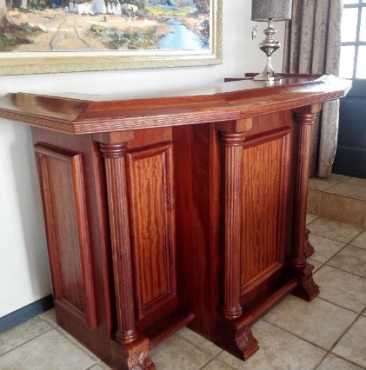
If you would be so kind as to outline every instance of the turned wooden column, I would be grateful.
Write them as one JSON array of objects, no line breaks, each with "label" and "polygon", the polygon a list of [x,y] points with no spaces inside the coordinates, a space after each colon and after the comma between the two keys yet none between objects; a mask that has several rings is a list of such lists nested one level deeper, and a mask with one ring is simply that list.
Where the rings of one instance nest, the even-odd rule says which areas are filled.
[{"label": "turned wooden column", "polygon": [[319,289],[313,280],[312,273],[313,267],[307,263],[307,255],[309,254],[308,235],[306,227],[306,221],[308,197],[308,188],[310,165],[310,150],[312,134],[312,129],[316,121],[318,112],[320,111],[320,106],[316,106],[308,107],[295,112],[295,117],[298,128],[298,144],[297,161],[296,180],[294,204],[294,252],[292,262],[292,266],[295,271],[299,281],[299,286],[295,294],[307,300],[311,300],[319,294]]},{"label": "turned wooden column", "polygon": [[224,224],[225,228],[225,259],[224,314],[227,319],[232,320],[241,316],[242,312],[242,308],[240,303],[241,289],[240,285],[241,281],[240,274],[241,263],[240,259],[241,241],[241,216],[242,170],[243,143],[245,139],[244,133],[240,132],[221,132],[221,138],[224,148],[224,160],[225,216]]},{"label": "turned wooden column", "polygon": [[100,149],[103,154],[105,163],[110,228],[114,279],[115,283],[116,305],[118,328],[116,336],[121,343],[130,343],[138,337],[135,322],[133,284],[130,233],[127,196],[126,170],[125,157],[125,143],[115,144],[106,144],[100,143]]}]

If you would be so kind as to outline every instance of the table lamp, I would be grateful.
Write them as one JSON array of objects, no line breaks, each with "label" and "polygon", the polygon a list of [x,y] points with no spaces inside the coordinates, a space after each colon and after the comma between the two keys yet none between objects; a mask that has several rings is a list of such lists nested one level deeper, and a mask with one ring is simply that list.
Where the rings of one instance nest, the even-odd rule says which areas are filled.
[{"label": "table lamp", "polygon": [[258,81],[273,81],[281,79],[281,76],[276,76],[272,65],[271,57],[281,46],[280,42],[275,39],[276,30],[273,25],[273,22],[278,21],[286,21],[291,19],[292,13],[292,0],[252,0],[252,21],[257,22],[267,22],[269,26],[263,31],[266,36],[259,48],[266,54],[267,60],[265,68],[263,72],[255,76],[254,79]]}]

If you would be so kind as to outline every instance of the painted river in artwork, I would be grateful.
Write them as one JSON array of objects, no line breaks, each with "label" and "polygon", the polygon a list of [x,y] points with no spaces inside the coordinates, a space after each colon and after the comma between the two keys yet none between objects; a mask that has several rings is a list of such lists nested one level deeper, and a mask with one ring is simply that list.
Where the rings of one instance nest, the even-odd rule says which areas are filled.
[{"label": "painted river in artwork", "polygon": [[159,46],[160,49],[166,49],[189,50],[200,50],[207,47],[207,43],[203,40],[195,33],[189,29],[183,24],[178,20],[171,20],[166,23],[171,27],[173,31],[169,33],[160,39]]}]

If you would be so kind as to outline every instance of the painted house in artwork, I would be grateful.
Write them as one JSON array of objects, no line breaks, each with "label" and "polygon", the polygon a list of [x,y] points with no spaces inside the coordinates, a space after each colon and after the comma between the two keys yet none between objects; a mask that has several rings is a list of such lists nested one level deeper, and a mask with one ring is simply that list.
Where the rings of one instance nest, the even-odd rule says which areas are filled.
[{"label": "painted house in artwork", "polygon": [[210,0],[0,0],[0,52],[19,52],[52,51],[122,50],[192,50],[197,51],[209,48],[210,40]]}]

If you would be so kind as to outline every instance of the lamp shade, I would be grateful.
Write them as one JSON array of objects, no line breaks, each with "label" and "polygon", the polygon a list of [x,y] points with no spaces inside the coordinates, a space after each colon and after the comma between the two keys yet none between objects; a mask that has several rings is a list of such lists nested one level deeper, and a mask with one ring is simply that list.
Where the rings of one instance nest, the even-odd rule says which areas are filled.
[{"label": "lamp shade", "polygon": [[262,22],[267,21],[271,19],[274,21],[281,21],[290,20],[292,16],[292,0],[252,0],[252,21]]}]

